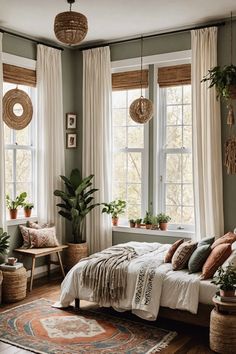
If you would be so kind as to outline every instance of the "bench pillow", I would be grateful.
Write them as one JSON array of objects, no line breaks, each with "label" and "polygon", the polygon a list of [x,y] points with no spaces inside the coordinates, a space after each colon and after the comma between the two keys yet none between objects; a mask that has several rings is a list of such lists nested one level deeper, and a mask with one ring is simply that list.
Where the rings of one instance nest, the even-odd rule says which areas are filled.
[{"label": "bench pillow", "polygon": [[197,246],[197,242],[189,241],[185,241],[178,247],[174,254],[172,258],[172,264],[173,270],[180,270],[184,268],[187,264],[190,257]]},{"label": "bench pillow", "polygon": [[188,265],[189,273],[196,273],[201,271],[204,264],[206,260],[211,252],[211,245],[209,244],[204,244],[199,246],[198,246],[192,254],[188,262]]},{"label": "bench pillow", "polygon": [[221,244],[225,244],[225,243],[229,244],[233,244],[236,240],[236,234],[232,232],[228,232],[228,233],[215,240],[215,242],[211,245],[212,249],[213,249],[217,246]]},{"label": "bench pillow", "polygon": [[57,241],[56,235],[56,231],[55,226],[53,227],[41,229],[33,229],[31,228],[29,232],[30,240],[30,248],[37,248],[54,247],[59,246],[58,239]]},{"label": "bench pillow", "polygon": [[201,279],[207,279],[212,278],[212,277],[220,266],[226,261],[231,254],[232,253],[231,244],[227,243],[222,243],[224,244],[220,244],[213,248],[213,249],[203,266],[202,271]]},{"label": "bench pillow", "polygon": [[21,225],[19,225],[20,230],[23,238],[23,243],[22,248],[30,248],[30,243],[29,228],[25,226]]},{"label": "bench pillow", "polygon": [[55,225],[51,225],[46,223],[41,225],[36,222],[28,221],[26,225],[27,227],[35,229],[39,229],[46,228],[54,226]]},{"label": "bench pillow", "polygon": [[176,241],[175,240],[174,244],[172,244],[165,256],[164,261],[166,263],[171,263],[172,258],[174,254],[177,249],[184,241],[184,239],[181,239]]}]

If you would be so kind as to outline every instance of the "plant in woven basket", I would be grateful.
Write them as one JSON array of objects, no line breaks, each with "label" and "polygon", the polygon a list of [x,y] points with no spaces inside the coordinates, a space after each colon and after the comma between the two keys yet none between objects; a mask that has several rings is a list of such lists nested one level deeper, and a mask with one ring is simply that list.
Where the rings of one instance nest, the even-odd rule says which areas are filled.
[{"label": "plant in woven basket", "polygon": [[6,231],[5,233],[1,227],[0,230],[0,254],[4,255],[5,253],[6,255],[9,247],[9,241],[10,235],[8,235]]},{"label": "plant in woven basket", "polygon": [[6,203],[7,207],[9,210],[10,214],[10,218],[12,219],[16,219],[17,215],[17,212],[18,208],[24,206],[24,203],[28,193],[24,192],[16,196],[15,200],[11,199],[9,195],[7,193],[6,198]]},{"label": "plant in woven basket", "polygon": [[[224,269],[222,266],[218,268],[218,270],[216,274],[213,278],[212,283],[218,286],[220,290],[224,292],[223,294],[221,291],[221,296],[233,296],[235,295],[236,281],[236,269],[231,264]],[[229,295],[224,294],[226,291]]]},{"label": "plant in woven basket", "polygon": [[66,191],[57,190],[53,191],[55,196],[61,197],[63,203],[59,203],[56,205],[62,209],[58,213],[63,217],[70,221],[72,226],[72,232],[74,240],[74,243],[81,243],[83,242],[82,238],[84,229],[84,223],[86,215],[97,206],[100,205],[99,203],[91,204],[94,199],[93,194],[99,190],[95,188],[91,188],[94,175],[91,175],[83,179],[81,177],[80,171],[77,169],[73,169],[69,178],[64,176],[60,176],[64,182]]},{"label": "plant in woven basket", "polygon": [[115,200],[109,203],[102,203],[104,206],[102,210],[102,214],[103,213],[111,214],[113,226],[117,226],[118,222],[119,215],[124,213],[126,206],[126,201],[118,199],[119,200]]}]

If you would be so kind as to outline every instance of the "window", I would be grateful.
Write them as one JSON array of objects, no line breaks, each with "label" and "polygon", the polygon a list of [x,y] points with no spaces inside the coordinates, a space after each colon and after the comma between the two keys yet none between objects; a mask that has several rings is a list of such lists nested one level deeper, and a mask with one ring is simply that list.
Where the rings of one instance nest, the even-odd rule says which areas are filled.
[{"label": "window", "polygon": [[171,216],[171,223],[181,226],[185,225],[194,225],[194,212],[193,189],[192,164],[192,128],[191,105],[191,85],[181,85],[169,87],[160,88],[160,118],[161,120],[159,136],[160,146],[160,163],[159,204],[161,207],[161,211],[166,213]]},{"label": "window", "polygon": [[[36,162],[36,130],[35,125],[36,121],[35,112],[35,101],[36,89],[33,87],[18,85],[19,89],[24,90],[31,98],[34,109],[34,114],[31,123],[25,128],[21,130],[14,130],[10,128],[5,124],[4,126],[5,142],[5,166],[6,188],[6,192],[13,199],[22,192],[27,192],[27,200],[34,203],[36,205]],[[15,88],[17,85],[4,82],[3,89],[4,94],[9,90]],[[34,210],[36,213],[36,208]]]},{"label": "window", "polygon": [[138,218],[143,216],[146,210],[147,194],[147,185],[146,181],[148,173],[147,142],[147,125],[141,125],[134,122],[129,115],[129,107],[133,100],[140,97],[140,88],[138,89],[126,89],[118,91],[113,91],[112,100],[113,130],[113,167],[112,190],[112,199],[121,199],[126,200],[127,204],[126,212],[124,216],[122,216],[125,220],[132,218]]}]

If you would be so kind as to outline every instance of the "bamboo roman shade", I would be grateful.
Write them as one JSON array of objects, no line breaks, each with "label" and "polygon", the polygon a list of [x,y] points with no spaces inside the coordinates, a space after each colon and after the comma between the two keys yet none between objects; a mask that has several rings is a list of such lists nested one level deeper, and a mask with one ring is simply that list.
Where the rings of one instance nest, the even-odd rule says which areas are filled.
[{"label": "bamboo roman shade", "polygon": [[29,69],[16,66],[8,64],[3,64],[3,80],[6,82],[23,85],[36,87],[36,71],[34,70]]},{"label": "bamboo roman shade", "polygon": [[165,87],[181,85],[187,84],[191,84],[191,64],[184,64],[182,65],[172,66],[159,68],[158,71],[158,83],[160,87]]},{"label": "bamboo roman shade", "polygon": [[[141,70],[134,70],[136,71],[132,71],[117,73],[112,74],[112,89],[115,90],[133,89],[140,88],[141,86]],[[147,71],[146,69],[142,71],[142,87],[147,89],[148,85],[148,69]]]}]

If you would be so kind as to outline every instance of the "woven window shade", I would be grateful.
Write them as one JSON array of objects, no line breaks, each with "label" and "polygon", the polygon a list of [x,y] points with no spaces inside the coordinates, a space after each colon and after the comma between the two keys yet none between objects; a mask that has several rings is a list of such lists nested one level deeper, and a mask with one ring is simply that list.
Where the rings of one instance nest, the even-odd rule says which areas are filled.
[{"label": "woven window shade", "polygon": [[[112,89],[115,90],[133,89],[140,88],[141,86],[141,70],[135,70],[137,71],[132,71],[117,73],[112,74]],[[148,70],[144,69],[142,73],[142,87],[147,89],[148,85]]]},{"label": "woven window shade", "polygon": [[36,87],[36,71],[8,64],[3,64],[3,80],[6,82],[23,85]]},{"label": "woven window shade", "polygon": [[185,65],[180,65],[167,67],[163,67],[158,69],[158,83],[160,87],[165,87],[181,85],[187,84],[191,84],[191,64],[183,64]]}]

